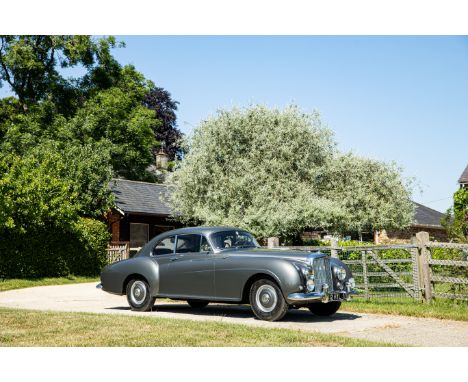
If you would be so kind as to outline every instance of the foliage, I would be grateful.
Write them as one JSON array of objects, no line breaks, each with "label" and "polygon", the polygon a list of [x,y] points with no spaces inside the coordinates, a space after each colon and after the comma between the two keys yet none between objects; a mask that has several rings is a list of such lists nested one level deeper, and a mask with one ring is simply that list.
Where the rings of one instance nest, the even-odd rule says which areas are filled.
[{"label": "foliage", "polygon": [[26,232],[10,229],[0,229],[0,278],[23,278],[56,277],[66,276],[70,274],[92,276],[97,275],[104,265],[106,260],[106,248],[109,235],[105,224],[96,220],[85,218],[79,218],[76,222],[67,227],[58,226],[51,223],[36,227],[30,227]]},{"label": "foliage", "polygon": [[[145,107],[156,112],[156,117],[160,123],[152,126],[155,137],[157,141],[164,145],[165,150],[171,160],[177,159],[181,159],[184,153],[183,149],[180,142],[183,135],[180,130],[176,127],[176,114],[178,102],[173,100],[170,93],[166,90],[158,87],[153,87],[146,95],[143,103]],[[156,146],[153,151],[157,150]]]},{"label": "foliage", "polygon": [[[322,126],[318,113],[305,114],[295,106],[290,106],[282,110],[254,106],[244,109],[220,110],[217,115],[202,122],[194,131],[189,141],[189,151],[169,181],[174,187],[171,201],[175,210],[179,212],[183,220],[211,225],[227,225],[244,227],[260,237],[277,236],[288,238],[310,227],[319,227],[331,230],[357,229],[367,227],[403,227],[411,222],[412,207],[410,202],[408,186],[403,183],[400,172],[392,165],[337,153],[331,130]],[[366,187],[368,181],[371,188]]]},{"label": "foliage", "polygon": [[324,186],[322,189],[323,195],[340,204],[345,211],[343,218],[340,222],[340,229],[355,232],[360,232],[364,230],[385,229],[395,229],[408,226],[413,222],[414,214],[414,205],[410,198],[411,183],[403,180],[402,173],[395,163],[387,163],[357,156],[348,153],[343,155],[338,155],[334,160],[329,162],[322,180]]},{"label": "foliage", "polygon": [[[172,101],[168,92],[156,87],[132,66],[121,66],[111,54],[111,49],[118,45],[114,37],[98,38],[87,36],[0,36],[0,86],[8,84],[16,96],[0,99],[0,273],[10,276],[58,276],[76,272],[80,274],[95,274],[102,264],[107,232],[103,223],[86,218],[101,218],[113,204],[113,198],[108,186],[110,179],[115,176],[138,180],[152,179],[152,175],[145,170],[153,161],[152,150],[158,143],[154,135],[160,133],[171,145],[171,149],[177,151],[175,120],[176,102]],[[70,67],[80,76],[71,77],[65,75]]]},{"label": "foliage", "polygon": [[108,236],[106,224],[94,220],[80,217],[81,214],[99,214],[108,209],[112,201],[111,194],[105,186],[110,178],[110,172],[99,172],[100,166],[109,169],[102,162],[103,158],[93,145],[61,148],[51,142],[45,142],[22,156],[14,155],[3,155],[0,159],[2,177],[0,177],[0,277],[28,277],[63,276],[71,273],[83,275],[97,274],[104,263],[106,243]]},{"label": "foliage", "polygon": [[66,126],[72,137],[82,144],[93,142],[103,142],[108,146],[111,154],[111,163],[115,174],[130,179],[140,180],[146,177],[145,169],[153,160],[151,149],[156,143],[152,129],[157,122],[154,111],[148,109],[141,105],[141,101],[147,89],[148,84],[144,80],[142,76],[130,67],[122,69],[128,73],[125,81],[120,86],[101,91],[85,103],[83,107],[78,110],[76,115],[68,122]]},{"label": "foliage", "polygon": [[[431,255],[432,259],[439,260],[464,261],[468,261],[468,249],[440,248],[431,248]],[[453,277],[463,279],[468,279],[468,270],[464,267],[441,265],[431,265],[431,274],[434,276]],[[436,292],[443,293],[448,293],[468,296],[468,284],[448,283],[437,282],[433,284],[433,287]]]},{"label": "foliage", "polygon": [[441,223],[447,231],[449,238],[455,242],[466,243],[468,242],[468,188],[461,188],[455,192],[453,197],[454,203],[453,208],[449,209],[443,218]]},{"label": "foliage", "polygon": [[42,151],[39,156],[31,155],[21,157],[16,155],[4,156],[0,163],[1,171],[3,175],[0,179],[0,229],[14,229],[21,234],[26,232],[31,227],[42,227],[50,223],[65,226],[69,225],[76,219],[79,207],[74,201],[78,196],[73,190],[73,182],[69,179],[62,179],[59,174],[66,171],[66,166],[58,153],[51,151]]},{"label": "foliage", "polygon": [[47,98],[53,98],[60,112],[74,111],[81,94],[81,90],[78,85],[78,80],[65,78],[59,69],[82,66],[89,72],[91,77],[100,78],[105,73],[109,73],[115,62],[110,53],[110,49],[116,46],[115,38],[111,37],[96,39],[89,36],[51,36],[38,35],[34,36],[0,36],[0,86],[4,83],[8,83],[17,96],[19,101],[25,110],[31,105]]},{"label": "foliage", "polygon": [[185,220],[189,219],[196,220],[208,225],[226,225],[247,228],[260,237],[281,236],[302,230],[308,226],[329,226],[341,217],[341,209],[329,200],[319,196],[317,180],[322,174],[324,164],[333,157],[334,145],[330,130],[321,126],[318,115],[304,115],[294,106],[281,110],[270,110],[260,105],[243,110],[220,111],[217,117],[206,120],[194,131],[190,144],[190,150],[171,179],[176,188],[172,195],[172,202],[176,210],[180,212]]}]

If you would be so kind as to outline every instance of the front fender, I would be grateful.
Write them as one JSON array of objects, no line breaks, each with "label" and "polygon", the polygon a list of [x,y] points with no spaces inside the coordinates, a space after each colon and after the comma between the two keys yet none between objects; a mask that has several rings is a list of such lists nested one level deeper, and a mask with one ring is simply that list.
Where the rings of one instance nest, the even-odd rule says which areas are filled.
[{"label": "front fender", "polygon": [[296,292],[303,291],[303,281],[298,269],[296,267],[291,261],[282,259],[273,259],[269,258],[271,259],[266,260],[263,269],[259,269],[259,273],[264,273],[268,274],[274,278],[280,287],[280,288],[286,300],[289,294]]},{"label": "front fender", "polygon": [[330,264],[332,268],[335,265],[343,267],[346,269],[346,273],[347,273],[346,277],[345,282],[349,280],[349,279],[353,277],[352,274],[352,273],[348,265],[347,265],[340,260],[336,258],[331,257],[330,260]]},{"label": "front fender", "polygon": [[151,296],[157,296],[159,289],[159,265],[149,257],[138,256],[131,259],[125,260],[106,266],[101,273],[101,279],[102,289],[107,292],[121,295],[125,294],[125,283],[130,276],[141,277],[145,278],[149,284]]}]

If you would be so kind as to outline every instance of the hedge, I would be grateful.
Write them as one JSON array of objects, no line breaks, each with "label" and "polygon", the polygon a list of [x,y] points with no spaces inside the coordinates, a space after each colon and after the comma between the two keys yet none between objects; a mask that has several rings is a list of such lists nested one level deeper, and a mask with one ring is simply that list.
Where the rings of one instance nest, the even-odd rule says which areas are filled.
[{"label": "hedge", "polygon": [[31,227],[26,233],[10,230],[3,230],[0,234],[0,278],[23,278],[60,277],[70,275],[91,276],[98,275],[100,271],[106,262],[106,249],[109,236],[106,225],[99,221],[88,218],[79,218],[79,220],[70,227],[66,228],[51,226]]}]

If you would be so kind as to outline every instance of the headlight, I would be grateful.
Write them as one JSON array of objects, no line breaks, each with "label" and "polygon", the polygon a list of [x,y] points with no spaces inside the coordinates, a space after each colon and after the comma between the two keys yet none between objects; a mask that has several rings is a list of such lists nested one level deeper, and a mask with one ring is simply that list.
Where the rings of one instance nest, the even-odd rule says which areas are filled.
[{"label": "headlight", "polygon": [[349,285],[351,289],[354,289],[356,286],[354,278],[350,278],[348,281]]},{"label": "headlight", "polygon": [[343,281],[346,277],[347,273],[345,269],[346,268],[344,268],[340,266],[335,266],[334,268],[334,272],[339,281]]},{"label": "headlight", "polygon": [[298,270],[302,275],[306,285],[305,285],[307,292],[311,292],[314,291],[315,287],[314,276],[312,269],[308,267],[303,264],[297,263],[294,264]]},{"label": "headlight", "polygon": [[297,270],[301,273],[305,280],[307,280],[310,276],[311,278],[312,273],[309,267],[308,267],[303,264],[298,263],[294,263],[295,266]]}]

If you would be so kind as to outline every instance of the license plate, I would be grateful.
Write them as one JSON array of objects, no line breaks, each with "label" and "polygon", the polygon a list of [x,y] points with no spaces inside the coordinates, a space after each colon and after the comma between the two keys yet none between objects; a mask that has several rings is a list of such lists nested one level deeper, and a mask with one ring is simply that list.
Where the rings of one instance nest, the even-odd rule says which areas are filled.
[{"label": "license plate", "polygon": [[337,301],[335,300],[340,300],[340,294],[337,292],[331,294],[331,299]]}]

